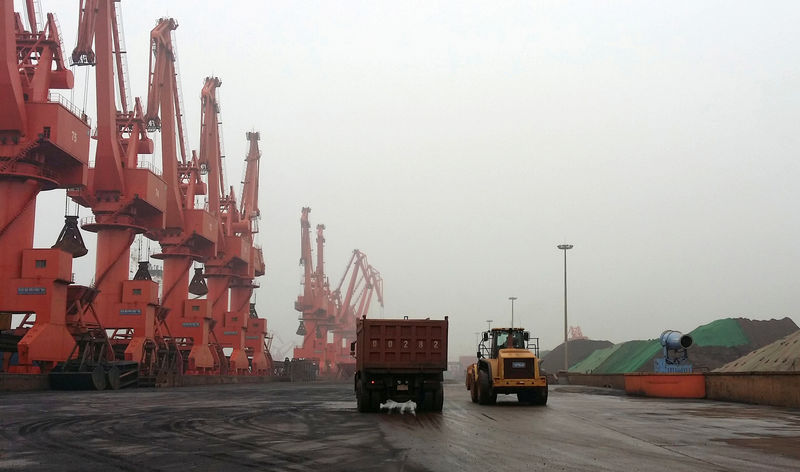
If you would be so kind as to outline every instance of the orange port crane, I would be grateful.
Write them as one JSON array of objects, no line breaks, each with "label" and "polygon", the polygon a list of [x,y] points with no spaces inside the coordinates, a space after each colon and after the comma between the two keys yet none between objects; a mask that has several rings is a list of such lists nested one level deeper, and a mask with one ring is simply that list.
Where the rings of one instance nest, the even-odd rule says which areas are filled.
[{"label": "orange port crane", "polygon": [[86,306],[80,300],[81,288],[71,286],[72,257],[86,254],[74,218],[66,227],[53,249],[33,249],[36,197],[43,190],[78,187],[87,183],[90,125],[86,116],[62,97],[52,93],[50,89],[69,89],[73,87],[73,75],[65,66],[61,40],[54,16],[48,13],[45,24],[40,27],[31,0],[26,2],[30,30],[25,29],[21,15],[13,11],[13,0],[0,1],[0,202],[0,246],[4,254],[0,261],[0,330],[11,328],[12,314],[36,315],[33,328],[15,330],[18,354],[17,365],[9,367],[10,354],[4,356],[3,369],[21,373],[37,373],[50,370],[56,363],[68,359],[76,346],[73,334],[76,330],[74,320],[84,312]]},{"label": "orange port crane", "polygon": [[[164,226],[150,229],[150,236],[160,243],[162,252],[152,257],[163,260],[163,280],[162,303],[168,314],[166,319],[170,335],[180,341],[180,349],[186,361],[186,374],[215,374],[225,370],[218,349],[213,348],[209,335],[211,322],[210,307],[206,299],[189,299],[191,265],[197,261],[203,261],[215,254],[218,237],[219,215],[204,208],[196,208],[195,197],[206,193],[206,187],[201,178],[200,163],[195,155],[187,161],[180,98],[175,64],[177,60],[171,34],[178,26],[173,18],[161,18],[150,34],[151,47],[147,110],[144,120],[149,131],[161,130],[162,157],[162,176],[166,184]],[[217,179],[221,171],[219,161],[212,161],[206,169],[210,180]],[[203,295],[206,290],[201,276],[192,281],[195,293]]]},{"label": "orange port crane", "polygon": [[[240,375],[255,373],[263,375],[271,371],[271,362],[264,344],[266,333],[266,320],[260,322],[250,302],[256,285],[255,278],[266,273],[261,249],[254,244],[254,236],[258,229],[257,222],[260,216],[258,208],[258,176],[260,153],[258,148],[259,132],[249,132],[246,136],[249,142],[249,150],[246,159],[245,179],[243,183],[241,207],[237,206],[237,199],[232,187],[219,199],[224,245],[217,245],[217,255],[205,263],[209,289],[209,297],[212,301],[212,316],[215,322],[215,336],[223,347],[232,350],[229,357],[230,373]],[[218,128],[207,134],[210,138],[204,156],[220,156]],[[218,107],[215,102],[215,108],[208,107],[207,123],[216,128],[217,118],[212,123],[212,113],[217,113]]]},{"label": "orange port crane", "polygon": [[[166,207],[167,185],[157,173],[141,164],[139,155],[153,153],[153,141],[147,136],[141,104],[138,98],[131,102],[127,86],[124,54],[116,0],[81,0],[78,43],[71,56],[75,65],[95,65],[96,78],[97,120],[96,136],[97,142],[95,166],[89,169],[88,186],[69,193],[76,202],[92,209],[95,217],[83,223],[84,230],[97,233],[97,245],[94,287],[99,291],[95,305],[102,327],[127,332],[118,345],[124,348],[124,360],[139,363],[140,375],[153,376],[165,358],[159,358],[159,346],[164,333],[157,333],[159,306],[158,284],[144,274],[129,280],[130,247],[136,235],[163,228]],[[117,89],[122,110],[116,110]]]},{"label": "orange port crane", "polygon": [[303,345],[295,348],[293,354],[295,359],[313,359],[318,361],[320,372],[326,372],[332,366],[327,356],[327,327],[333,322],[335,309],[331,296],[329,284],[324,272],[324,225],[317,225],[317,256],[316,271],[313,266],[310,233],[310,224],[308,216],[311,210],[309,207],[303,207],[301,214],[301,253],[300,264],[304,266],[303,285],[303,294],[299,295],[295,303],[295,310],[301,313],[297,334],[303,336]]},{"label": "orange port crane", "polygon": [[[201,172],[207,174],[207,182],[208,210],[215,222],[216,242],[215,250],[205,261],[207,287],[206,306],[203,311],[207,314],[208,334],[217,367],[218,373],[226,374],[230,373],[230,363],[223,352],[214,328],[218,323],[222,324],[229,301],[228,288],[231,274],[225,256],[231,232],[230,218],[233,216],[227,210],[230,201],[226,197],[222,161],[219,112],[220,106],[216,96],[216,91],[223,83],[218,77],[206,77],[201,94],[201,128],[198,158]],[[241,364],[246,362],[246,355],[244,361],[240,361],[239,366],[233,368],[233,372],[243,368]]]},{"label": "orange port crane", "polygon": [[[242,184],[242,199],[239,211],[239,222],[234,224],[234,231],[249,248],[249,256],[246,271],[238,273],[230,287],[232,303],[231,308],[237,320],[247,318],[246,331],[243,340],[252,373],[258,375],[269,375],[272,370],[272,358],[266,343],[267,329],[267,320],[258,317],[255,307],[255,303],[251,302],[254,289],[258,287],[254,282],[255,278],[265,274],[265,265],[261,248],[255,245],[254,237],[259,230],[260,211],[258,207],[260,158],[261,154],[258,145],[261,133],[249,132],[245,134],[250,146],[246,158],[245,178]],[[235,334],[231,336],[233,350],[242,349],[241,338]],[[223,333],[223,343],[230,339]]]}]

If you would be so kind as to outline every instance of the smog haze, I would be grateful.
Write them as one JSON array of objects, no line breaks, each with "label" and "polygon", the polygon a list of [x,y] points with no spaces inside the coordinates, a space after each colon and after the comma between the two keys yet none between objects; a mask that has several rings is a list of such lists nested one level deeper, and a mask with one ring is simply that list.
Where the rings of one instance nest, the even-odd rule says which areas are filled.
[{"label": "smog haze", "polygon": [[[800,134],[800,4],[795,2],[691,1],[669,2],[201,2],[122,1],[131,95],[147,96],[149,33],[159,16],[176,18],[179,67],[190,147],[198,149],[201,87],[206,76],[218,76],[227,181],[239,193],[248,130],[261,131],[260,235],[268,270],[256,292],[257,309],[275,335],[272,355],[283,358],[300,340],[293,303],[301,289],[299,211],[309,205],[311,225],[326,224],[326,272],[336,286],[354,249],[362,250],[383,276],[385,308],[373,302],[371,317],[450,317],[450,356],[475,353],[476,333],[491,325],[510,325],[510,296],[515,296],[515,323],[531,330],[546,350],[564,342],[564,258],[557,244],[574,244],[567,255],[569,323],[594,340],[655,339],[665,328],[686,331],[719,318],[742,316],[757,319],[790,317],[800,323],[798,187]],[[37,199],[36,247],[52,245],[63,222],[64,191],[49,191]],[[42,8],[58,15],[67,54],[74,48],[79,2],[43,0]],[[93,70],[75,69],[75,90],[63,93],[95,118]],[[93,278],[95,238],[84,232],[90,254],[75,262],[76,282],[89,284]]]}]

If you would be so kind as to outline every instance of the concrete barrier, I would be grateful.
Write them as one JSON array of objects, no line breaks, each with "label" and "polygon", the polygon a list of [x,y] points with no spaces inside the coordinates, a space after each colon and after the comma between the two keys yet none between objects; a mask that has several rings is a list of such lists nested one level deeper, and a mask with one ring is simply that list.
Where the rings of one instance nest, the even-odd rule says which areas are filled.
[{"label": "concrete barrier", "polygon": [[703,373],[631,373],[625,375],[625,392],[630,395],[664,398],[694,398],[701,399],[706,396],[705,387],[705,379]]},{"label": "concrete barrier", "polygon": [[785,407],[800,408],[800,372],[750,372],[740,373],[718,372],[710,372],[705,374],[706,384],[706,398],[716,400],[758,404]]},{"label": "concrete barrier", "polygon": [[[748,372],[738,373],[708,372],[704,374],[705,384],[705,399],[757,404],[783,407],[800,408],[800,372]],[[611,388],[625,390],[625,379],[624,374],[592,374],[568,373],[560,372],[559,377],[559,383],[565,381],[569,384]]]}]

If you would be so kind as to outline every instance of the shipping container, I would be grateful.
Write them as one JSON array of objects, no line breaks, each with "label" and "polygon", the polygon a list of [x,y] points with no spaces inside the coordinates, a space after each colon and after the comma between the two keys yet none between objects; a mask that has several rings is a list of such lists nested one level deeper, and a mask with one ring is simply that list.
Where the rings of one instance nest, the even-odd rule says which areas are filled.
[{"label": "shipping container", "polygon": [[390,399],[399,402],[414,400],[421,409],[436,411],[441,411],[443,402],[443,373],[447,368],[447,349],[448,317],[443,320],[419,319],[371,319],[363,318],[358,320],[356,340],[351,346],[352,353],[356,358],[355,390],[360,411],[377,411],[380,404]]}]

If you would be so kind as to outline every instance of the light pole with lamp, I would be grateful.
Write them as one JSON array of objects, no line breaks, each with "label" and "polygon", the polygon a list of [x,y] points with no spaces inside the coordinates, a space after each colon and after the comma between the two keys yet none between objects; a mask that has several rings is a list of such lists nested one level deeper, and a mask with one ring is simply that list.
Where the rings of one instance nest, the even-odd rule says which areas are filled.
[{"label": "light pole with lamp", "polygon": [[514,301],[518,298],[511,296],[513,297],[509,297],[509,299],[511,302],[511,328],[515,327],[514,326]]},{"label": "light pole with lamp", "polygon": [[568,330],[567,305],[567,263],[566,254],[567,250],[572,249],[574,245],[568,244],[562,244],[557,246],[558,249],[563,250],[564,254],[564,370],[567,371],[569,366],[568,361],[568,340],[567,336]]}]

